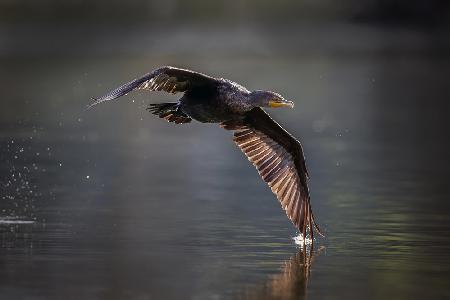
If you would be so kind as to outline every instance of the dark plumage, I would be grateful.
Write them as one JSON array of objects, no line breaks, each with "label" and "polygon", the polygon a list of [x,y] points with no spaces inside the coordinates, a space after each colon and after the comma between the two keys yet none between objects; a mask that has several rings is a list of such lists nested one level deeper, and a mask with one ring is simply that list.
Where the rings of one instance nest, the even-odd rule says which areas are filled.
[{"label": "dark plumage", "polygon": [[137,89],[156,91],[165,91],[171,93],[184,93],[178,102],[168,103],[150,104],[148,110],[159,117],[178,124],[191,122],[192,119],[205,123],[218,123],[225,129],[234,131],[234,141],[237,145],[257,169],[262,178],[276,195],[287,215],[305,238],[309,227],[309,235],[313,239],[314,227],[320,235],[320,230],[316,223],[312,212],[308,187],[308,174],[301,144],[270,117],[261,107],[281,107],[286,106],[293,107],[293,102],[286,100],[278,94],[270,91],[250,91],[238,84],[224,78],[215,78],[193,71],[171,67],[161,67],[114,90],[94,101],[89,108],[102,102],[115,99]]}]

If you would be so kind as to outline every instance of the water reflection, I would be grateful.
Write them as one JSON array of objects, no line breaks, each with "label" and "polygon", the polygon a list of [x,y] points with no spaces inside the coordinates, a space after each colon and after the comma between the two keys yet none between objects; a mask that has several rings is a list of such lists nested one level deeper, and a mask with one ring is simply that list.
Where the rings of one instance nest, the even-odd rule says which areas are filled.
[{"label": "water reflection", "polygon": [[272,276],[265,282],[250,289],[246,289],[244,293],[236,298],[239,299],[302,299],[306,297],[308,283],[310,278],[312,265],[316,257],[320,255],[325,248],[324,246],[321,246],[314,252],[314,243],[307,247],[304,243],[293,256],[282,264],[280,273]]}]

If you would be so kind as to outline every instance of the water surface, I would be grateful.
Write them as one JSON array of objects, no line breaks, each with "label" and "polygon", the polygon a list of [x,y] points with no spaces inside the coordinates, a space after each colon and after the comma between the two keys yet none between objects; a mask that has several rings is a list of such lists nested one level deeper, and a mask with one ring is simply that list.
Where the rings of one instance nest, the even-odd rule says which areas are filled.
[{"label": "water surface", "polygon": [[[441,104],[448,100],[449,57],[410,53],[400,58],[391,53],[351,49],[354,56],[322,47],[319,54],[304,53],[293,45],[288,50],[269,48],[269,53],[243,47],[231,53],[220,52],[213,54],[208,47],[193,51],[189,45],[165,55],[157,49],[138,55],[114,55],[102,57],[85,53],[81,56],[4,59],[0,78],[12,88],[3,92],[0,137],[1,178],[0,237],[0,293],[6,299],[241,299],[336,299],[377,299],[450,298],[450,220],[448,216],[448,136]],[[296,110],[270,110],[271,114],[304,144],[309,169],[313,210],[327,237],[316,239],[311,255],[292,240],[298,234],[285,216],[274,196],[242,154],[233,145],[230,134],[215,126],[194,123],[179,127],[160,120],[143,110],[148,102],[174,100],[170,95],[137,93],[88,111],[83,111],[90,98],[159,65],[168,63],[193,68],[240,82],[252,89],[267,88],[275,90],[296,101]],[[369,45],[380,47],[379,40],[369,40]],[[206,33],[191,33],[201,41]]]}]

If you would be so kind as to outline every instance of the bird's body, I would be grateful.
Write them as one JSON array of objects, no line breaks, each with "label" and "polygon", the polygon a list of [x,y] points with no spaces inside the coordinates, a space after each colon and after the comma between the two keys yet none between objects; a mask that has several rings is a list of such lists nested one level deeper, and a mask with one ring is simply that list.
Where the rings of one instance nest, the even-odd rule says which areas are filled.
[{"label": "bird's body", "polygon": [[276,195],[287,215],[305,238],[309,227],[309,233],[312,239],[314,227],[321,234],[319,229],[315,222],[311,207],[307,182],[308,177],[302,148],[300,143],[267,115],[260,107],[275,107],[288,106],[293,107],[293,103],[286,100],[278,94],[270,91],[250,91],[238,84],[227,79],[212,77],[193,71],[170,67],[163,67],[130,82],[95,100],[90,107],[102,102],[112,100],[124,95],[136,89],[143,89],[175,93],[184,92],[178,102],[151,104],[148,109],[154,114],[171,122],[179,124],[188,123],[193,119],[203,123],[219,123],[221,127],[234,131],[234,141],[247,157],[256,167],[263,180],[266,181]]},{"label": "bird's body", "polygon": [[241,117],[246,112],[253,108],[247,105],[250,92],[243,87],[231,81],[222,78],[220,79],[216,79],[216,85],[205,91],[203,88],[193,89],[193,91],[187,92],[185,94],[180,100],[180,106],[183,111],[193,119],[205,123],[218,123]]},{"label": "bird's body", "polygon": [[230,115],[230,107],[228,107],[221,97],[218,91],[220,87],[218,81],[216,86],[204,90],[200,87],[198,90],[194,89],[192,91],[188,92],[179,100],[181,109],[193,119],[203,123],[217,123],[223,121],[223,119]]}]

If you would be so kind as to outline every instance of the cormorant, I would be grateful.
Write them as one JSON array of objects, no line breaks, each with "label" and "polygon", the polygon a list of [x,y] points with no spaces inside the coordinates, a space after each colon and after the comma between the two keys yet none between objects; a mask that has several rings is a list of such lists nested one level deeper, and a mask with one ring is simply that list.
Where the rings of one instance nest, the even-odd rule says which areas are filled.
[{"label": "cormorant", "polygon": [[102,102],[112,100],[138,89],[154,91],[163,91],[171,93],[184,93],[178,102],[152,104],[147,108],[150,112],[168,121],[178,124],[189,123],[192,119],[205,123],[218,123],[222,128],[234,131],[234,141],[248,159],[257,169],[262,178],[269,186],[278,199],[289,218],[305,239],[307,234],[307,229],[312,240],[315,229],[322,236],[321,232],[315,221],[311,208],[309,191],[307,183],[308,174],[301,144],[268,115],[261,107],[294,107],[294,102],[285,100],[280,94],[274,92],[261,90],[249,91],[244,87],[230,80],[222,78],[216,78],[197,72],[168,66],[164,66],[123,85],[101,97],[95,99],[89,108]]}]

